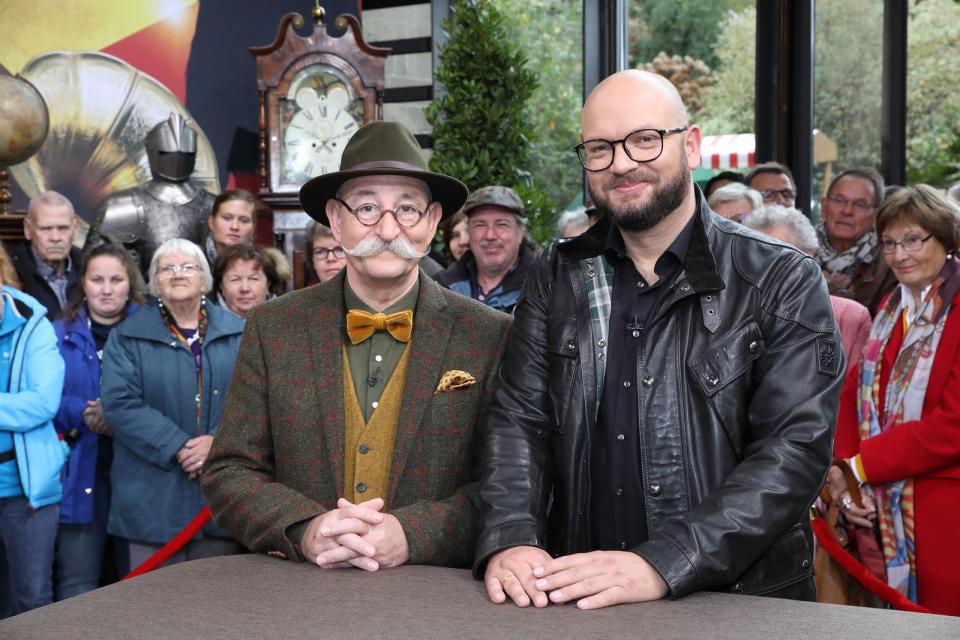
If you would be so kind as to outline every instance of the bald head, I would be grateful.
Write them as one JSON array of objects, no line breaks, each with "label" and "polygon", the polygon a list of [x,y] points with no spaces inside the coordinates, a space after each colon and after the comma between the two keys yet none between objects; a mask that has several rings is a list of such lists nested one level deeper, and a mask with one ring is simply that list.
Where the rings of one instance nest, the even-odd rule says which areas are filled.
[{"label": "bald head", "polygon": [[610,76],[597,85],[587,98],[582,111],[583,138],[587,140],[598,137],[610,139],[610,135],[595,135],[591,133],[598,125],[598,120],[615,118],[638,124],[629,130],[641,128],[669,128],[688,124],[689,118],[679,93],[671,82],[662,76],[646,71],[632,69],[619,72]]}]

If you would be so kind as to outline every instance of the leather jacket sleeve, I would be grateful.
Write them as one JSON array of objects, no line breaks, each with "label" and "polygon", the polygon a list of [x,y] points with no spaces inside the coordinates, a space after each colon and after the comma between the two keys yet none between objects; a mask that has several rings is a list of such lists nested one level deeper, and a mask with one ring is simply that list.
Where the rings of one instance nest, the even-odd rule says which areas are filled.
[{"label": "leather jacket sleeve", "polygon": [[557,257],[553,246],[544,251],[526,278],[521,296],[514,312],[514,321],[508,340],[497,386],[487,419],[487,429],[483,452],[481,490],[481,534],[478,541],[474,574],[481,577],[487,559],[496,552],[513,546],[526,545],[547,549],[546,521],[549,493],[552,486],[550,462],[550,417],[547,384],[548,369],[546,337],[549,300],[553,286],[550,262]]}]

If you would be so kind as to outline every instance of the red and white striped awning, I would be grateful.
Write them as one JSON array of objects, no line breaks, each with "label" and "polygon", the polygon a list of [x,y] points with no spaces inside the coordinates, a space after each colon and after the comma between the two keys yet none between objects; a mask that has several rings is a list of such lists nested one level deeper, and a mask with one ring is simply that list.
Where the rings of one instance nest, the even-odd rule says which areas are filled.
[{"label": "red and white striped awning", "polygon": [[701,157],[702,167],[712,169],[734,169],[750,167],[756,165],[755,154],[756,145],[754,133],[734,134],[703,137],[701,147]]}]

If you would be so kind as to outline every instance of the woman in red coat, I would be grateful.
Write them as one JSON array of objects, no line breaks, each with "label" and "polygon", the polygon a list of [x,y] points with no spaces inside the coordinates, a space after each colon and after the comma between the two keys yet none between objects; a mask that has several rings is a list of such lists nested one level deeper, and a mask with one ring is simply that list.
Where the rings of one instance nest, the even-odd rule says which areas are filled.
[{"label": "woman in red coat", "polygon": [[960,263],[954,255],[960,245],[960,215],[935,189],[922,185],[899,190],[884,203],[877,215],[877,233],[884,260],[901,284],[885,299],[878,310],[860,365],[850,370],[842,394],[836,434],[836,456],[847,459],[864,489],[864,508],[853,505],[843,476],[835,466],[830,471],[830,490],[849,522],[862,526],[878,525],[889,584],[911,599],[939,614],[960,615],[960,552],[956,540],[960,525]]}]

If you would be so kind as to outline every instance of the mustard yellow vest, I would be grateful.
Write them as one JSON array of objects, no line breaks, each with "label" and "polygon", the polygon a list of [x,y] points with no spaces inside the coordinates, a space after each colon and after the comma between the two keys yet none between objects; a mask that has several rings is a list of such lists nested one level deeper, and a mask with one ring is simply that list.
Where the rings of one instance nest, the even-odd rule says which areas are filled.
[{"label": "mustard yellow vest", "polygon": [[379,400],[379,405],[371,415],[369,422],[365,422],[356,395],[345,348],[343,352],[344,405],[345,423],[344,478],[343,494],[346,499],[354,503],[363,502],[378,497],[387,500],[391,464],[410,353],[409,342]]}]

